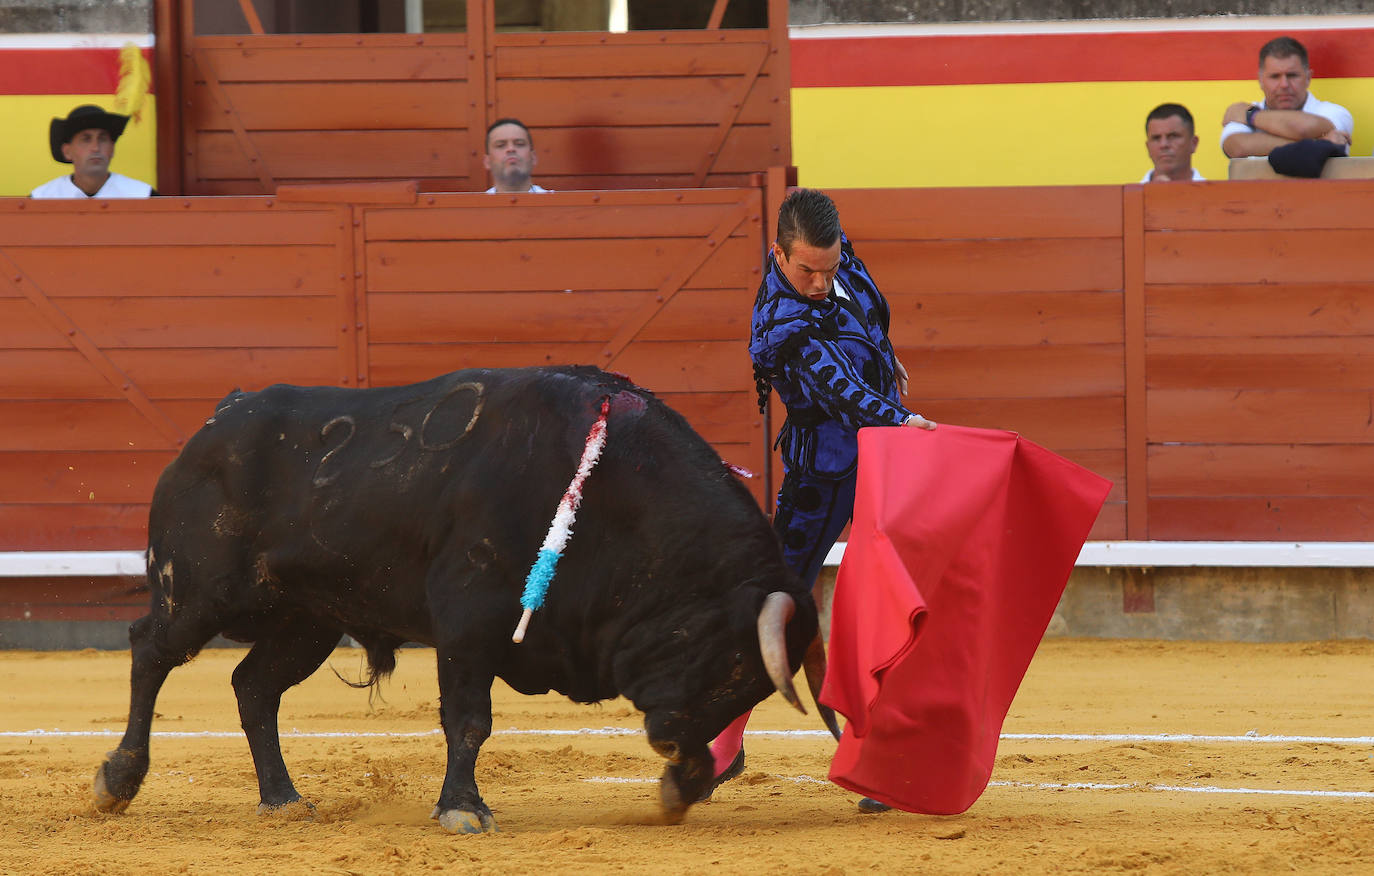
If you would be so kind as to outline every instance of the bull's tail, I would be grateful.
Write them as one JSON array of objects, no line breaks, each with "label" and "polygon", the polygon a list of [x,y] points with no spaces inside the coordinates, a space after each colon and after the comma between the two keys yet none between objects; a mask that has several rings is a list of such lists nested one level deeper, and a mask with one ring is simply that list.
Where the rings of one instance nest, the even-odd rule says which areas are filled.
[{"label": "bull's tail", "polygon": [[396,650],[402,642],[391,637],[380,639],[359,640],[365,651],[368,662],[366,675],[358,681],[350,681],[330,664],[330,668],[340,680],[351,687],[359,689],[370,688],[369,703],[374,696],[379,696],[379,688],[380,682],[390,676],[396,668]]}]

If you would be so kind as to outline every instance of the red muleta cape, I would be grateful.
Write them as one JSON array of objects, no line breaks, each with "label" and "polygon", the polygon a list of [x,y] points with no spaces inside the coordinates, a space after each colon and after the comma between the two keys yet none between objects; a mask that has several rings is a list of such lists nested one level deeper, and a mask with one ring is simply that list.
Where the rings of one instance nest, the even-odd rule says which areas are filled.
[{"label": "red muleta cape", "polygon": [[908,811],[935,814],[963,813],[982,794],[992,773],[1002,723],[1112,483],[1012,432],[941,425],[932,432],[908,427],[861,429],[856,508],[832,603],[828,670],[820,699],[848,719],[829,777],[838,785]]}]

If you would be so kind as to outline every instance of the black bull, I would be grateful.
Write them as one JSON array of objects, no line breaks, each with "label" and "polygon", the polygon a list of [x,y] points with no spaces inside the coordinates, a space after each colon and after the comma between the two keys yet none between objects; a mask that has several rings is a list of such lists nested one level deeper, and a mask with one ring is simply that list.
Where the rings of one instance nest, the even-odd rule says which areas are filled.
[{"label": "black bull", "polygon": [[[678,821],[713,779],[708,740],[776,688],[796,704],[790,677],[817,634],[817,610],[810,594],[784,566],[776,538],[754,500],[685,420],[644,389],[594,368],[466,370],[410,386],[361,390],[281,385],[227,397],[161,476],[152,498],[147,556],[151,611],[132,625],[131,707],[126,735],[96,773],[96,806],[121,812],[134,797],[149,767],[148,741],[156,696],[171,669],[191,659],[216,634],[253,644],[231,678],[257,774],[262,812],[301,801],[282,759],[277,718],[282,694],[319,668],[345,633],[367,649],[371,684],[394,669],[396,648],[409,640],[435,647],[448,766],[433,815],[451,832],[482,832],[496,827],[474,781],[474,762],[491,729],[490,686],[496,676],[527,695],[556,690],[581,703],[625,695],[644,715],[649,742],[668,762],[659,789],[667,819]],[[587,481],[570,542],[522,645],[511,642],[526,576],[582,453],[589,428],[609,398],[606,448]]]}]

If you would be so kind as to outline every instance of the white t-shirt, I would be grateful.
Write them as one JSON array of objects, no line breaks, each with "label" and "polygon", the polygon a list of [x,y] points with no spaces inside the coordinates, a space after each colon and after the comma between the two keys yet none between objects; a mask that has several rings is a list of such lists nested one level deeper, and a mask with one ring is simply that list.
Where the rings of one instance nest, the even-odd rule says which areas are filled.
[{"label": "white t-shirt", "polygon": [[[536,184],[531,184],[531,187],[527,191],[531,193],[545,193],[553,191],[551,190],[545,189]],[[497,189],[494,186],[485,191],[489,194],[497,193]]]},{"label": "white t-shirt", "polygon": [[[1353,115],[1345,108],[1335,103],[1318,100],[1310,91],[1301,111],[1321,116],[1331,121],[1335,128],[1349,135],[1353,135]],[[1251,133],[1255,130],[1241,122],[1229,122],[1222,128],[1219,141],[1222,145],[1231,136],[1238,133]],[[1261,102],[1261,109],[1268,108]]]},{"label": "white t-shirt", "polygon": [[70,174],[50,181],[33,189],[29,197],[38,199],[85,198],[89,197],[104,198],[148,198],[153,190],[149,184],[112,172],[106,181],[94,195],[89,196],[75,185]]},{"label": "white t-shirt", "polygon": [[[1205,179],[1196,168],[1192,168],[1192,181],[1206,181]],[[1140,183],[1147,183],[1152,182],[1152,177],[1154,172],[1153,168],[1145,174]]]}]

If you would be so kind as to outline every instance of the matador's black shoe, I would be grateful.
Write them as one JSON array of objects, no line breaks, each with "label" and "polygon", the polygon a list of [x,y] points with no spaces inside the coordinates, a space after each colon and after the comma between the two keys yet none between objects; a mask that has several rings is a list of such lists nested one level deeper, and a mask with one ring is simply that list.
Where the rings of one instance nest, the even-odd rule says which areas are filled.
[{"label": "matador's black shoe", "polygon": [[871,814],[889,811],[894,807],[887,804],[869,797],[863,797],[858,803],[858,808],[861,813]]},{"label": "matador's black shoe", "polygon": [[726,782],[739,776],[743,772],[745,757],[743,746],[726,769],[716,777],[696,801],[698,803],[705,802],[709,800],[717,787]]}]

